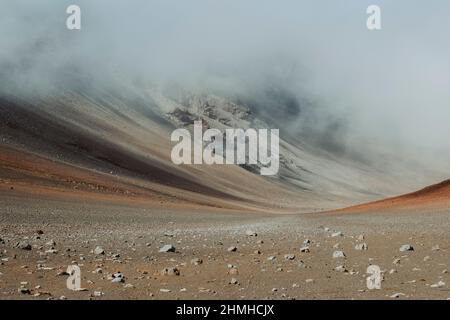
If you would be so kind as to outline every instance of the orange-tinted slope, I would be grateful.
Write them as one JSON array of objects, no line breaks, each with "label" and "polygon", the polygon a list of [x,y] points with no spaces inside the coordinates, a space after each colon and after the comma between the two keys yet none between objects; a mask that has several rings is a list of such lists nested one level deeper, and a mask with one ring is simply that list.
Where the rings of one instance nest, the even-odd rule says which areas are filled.
[{"label": "orange-tinted slope", "polygon": [[384,211],[394,209],[418,209],[426,207],[429,208],[442,208],[448,206],[450,207],[450,180],[446,180],[437,184],[429,186],[418,191],[400,196],[395,197],[350,207],[334,211],[332,212],[348,213],[354,212],[377,211]]}]

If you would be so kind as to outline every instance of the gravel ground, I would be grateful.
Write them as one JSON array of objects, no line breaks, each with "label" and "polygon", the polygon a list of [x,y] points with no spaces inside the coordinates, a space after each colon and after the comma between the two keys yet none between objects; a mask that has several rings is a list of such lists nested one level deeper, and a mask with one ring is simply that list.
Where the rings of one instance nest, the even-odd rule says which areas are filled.
[{"label": "gravel ground", "polygon": [[[449,299],[450,237],[450,212],[443,210],[431,212],[407,211],[364,214],[332,214],[267,215],[232,212],[209,212],[203,208],[189,212],[178,209],[157,209],[78,202],[68,202],[7,197],[0,199],[0,299],[336,299]],[[366,283],[368,265],[378,265],[384,275],[380,290],[368,290]],[[81,272],[81,291],[71,291],[66,286],[68,275],[64,273],[69,265],[79,265]],[[160,248],[168,244],[175,246],[175,252],[159,252]],[[398,248],[407,243],[415,250],[402,252]],[[342,251],[346,258],[333,258],[334,251]]]}]

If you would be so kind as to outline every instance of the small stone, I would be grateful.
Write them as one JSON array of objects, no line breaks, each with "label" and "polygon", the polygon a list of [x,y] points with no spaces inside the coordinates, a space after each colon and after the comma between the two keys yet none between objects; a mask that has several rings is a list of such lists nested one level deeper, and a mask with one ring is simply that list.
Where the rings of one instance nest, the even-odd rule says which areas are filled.
[{"label": "small stone", "polygon": [[304,244],[305,246],[311,244],[311,240],[307,239],[306,238],[303,242],[303,246]]},{"label": "small stone", "polygon": [[31,291],[27,288],[23,286],[22,285],[19,289],[18,287],[18,292],[22,294],[31,294]]},{"label": "small stone", "polygon": [[315,281],[312,279],[306,279],[305,282],[308,283],[312,283]]},{"label": "small stone", "polygon": [[50,250],[46,250],[45,253],[53,254],[57,254],[58,252],[58,250],[54,249],[48,249]]},{"label": "small stone", "polygon": [[433,288],[441,288],[445,286],[447,284],[441,280],[442,281],[440,281],[437,283],[431,285],[430,287]]},{"label": "small stone", "polygon": [[112,276],[113,279],[110,281],[113,283],[120,283],[124,282],[124,276],[121,272],[116,272],[118,273],[114,273]]},{"label": "small stone", "polygon": [[398,258],[394,260],[393,263],[395,265],[399,265],[401,260]]},{"label": "small stone", "polygon": [[171,252],[175,252],[175,250],[176,250],[174,246],[170,244],[166,244],[168,245],[165,245],[159,249],[159,252],[163,252],[166,253]]},{"label": "small stone", "polygon": [[284,256],[285,260],[294,260],[295,259],[295,255],[291,254],[287,254]]},{"label": "small stone", "polygon": [[199,265],[203,263],[203,260],[199,258],[195,258],[191,259],[190,263],[193,265]]},{"label": "small stone", "polygon": [[276,259],[276,257],[274,256],[270,256],[266,259],[269,261],[272,261]]},{"label": "small stone", "polygon": [[238,284],[238,280],[235,278],[233,278],[230,280],[230,284],[237,285]]},{"label": "small stone", "polygon": [[307,246],[302,247],[300,248],[300,252],[304,253],[308,253],[310,252],[310,248]]},{"label": "small stone", "polygon": [[257,235],[257,233],[255,231],[251,230],[246,230],[246,234],[247,236],[251,236],[256,237]]},{"label": "small stone", "polygon": [[28,251],[32,250],[32,248],[31,244],[30,244],[26,242],[19,242],[17,246],[19,248],[23,250],[27,250]]},{"label": "small stone", "polygon": [[45,243],[47,244],[44,245],[49,246],[53,246],[51,247],[56,246],[56,242],[53,240],[51,240]]},{"label": "small stone", "polygon": [[97,246],[94,250],[94,254],[97,255],[101,255],[105,254],[105,252],[103,248],[99,246]]},{"label": "small stone", "polygon": [[344,234],[340,231],[336,232],[335,232],[331,234],[331,237],[342,237],[343,235]]},{"label": "small stone", "polygon": [[180,272],[178,268],[174,267],[167,267],[169,268],[164,268],[161,273],[164,275],[173,276],[179,276],[180,274]]},{"label": "small stone", "polygon": [[361,235],[358,235],[357,238],[358,241],[362,241],[366,238],[365,237],[362,233]]},{"label": "small stone", "polygon": [[400,253],[401,252],[414,251],[414,249],[411,245],[407,244],[405,244],[403,245],[399,248]]},{"label": "small stone", "polygon": [[332,255],[333,258],[345,258],[346,256],[344,252],[340,250],[336,250],[338,251],[334,251]]},{"label": "small stone", "polygon": [[158,291],[165,293],[169,293],[172,291],[168,289],[161,289]]},{"label": "small stone", "polygon": [[348,272],[346,268],[344,267],[346,266],[341,265],[339,266],[337,266],[334,270],[338,272]]},{"label": "small stone", "polygon": [[359,243],[361,244],[357,244],[355,247],[355,250],[360,250],[364,251],[368,249],[368,247],[366,243]]},{"label": "small stone", "polygon": [[233,252],[237,251],[237,247],[233,246],[230,247],[226,250],[229,252]]},{"label": "small stone", "polygon": [[439,251],[440,250],[440,246],[439,245],[435,245],[432,247],[432,251]]},{"label": "small stone", "polygon": [[389,297],[392,298],[400,298],[401,296],[405,296],[405,294],[401,293],[395,293]]},{"label": "small stone", "polygon": [[94,297],[100,297],[104,295],[104,292],[100,291],[94,291],[93,294]]},{"label": "small stone", "polygon": [[114,278],[110,281],[113,283],[120,283],[124,282],[124,279],[122,278]]},{"label": "small stone", "polygon": [[430,256],[425,256],[423,260],[425,262],[429,261],[431,258]]}]

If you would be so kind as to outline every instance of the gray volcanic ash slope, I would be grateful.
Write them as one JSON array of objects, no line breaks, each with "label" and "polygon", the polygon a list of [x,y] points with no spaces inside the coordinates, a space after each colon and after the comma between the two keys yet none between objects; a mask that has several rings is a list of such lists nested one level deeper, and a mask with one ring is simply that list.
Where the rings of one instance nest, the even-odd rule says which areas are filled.
[{"label": "gray volcanic ash slope", "polygon": [[[186,165],[176,166],[170,160],[171,143],[170,134],[175,128],[184,127],[191,129],[193,121],[201,119],[207,127],[223,129],[230,128],[277,128],[284,120],[279,117],[268,117],[255,111],[253,106],[237,102],[233,99],[202,92],[185,92],[177,95],[169,94],[157,88],[137,89],[131,86],[122,85],[119,90],[84,85],[74,90],[56,90],[53,94],[21,96],[4,92],[0,100],[0,134],[3,153],[0,159],[2,182],[10,186],[20,183],[33,181],[33,188],[38,188],[49,183],[54,189],[83,190],[89,192],[110,192],[114,195],[131,195],[150,200],[163,198],[215,206],[294,211],[311,211],[335,208],[381,198],[417,188],[421,184],[403,167],[402,171],[388,171],[323,149],[313,143],[303,142],[301,136],[294,138],[281,127],[280,140],[280,171],[276,177],[262,177],[250,167],[233,165],[211,166],[204,165],[190,166]],[[32,155],[47,163],[45,174],[39,167],[25,163],[23,155]],[[10,156],[18,152],[15,162]]]}]

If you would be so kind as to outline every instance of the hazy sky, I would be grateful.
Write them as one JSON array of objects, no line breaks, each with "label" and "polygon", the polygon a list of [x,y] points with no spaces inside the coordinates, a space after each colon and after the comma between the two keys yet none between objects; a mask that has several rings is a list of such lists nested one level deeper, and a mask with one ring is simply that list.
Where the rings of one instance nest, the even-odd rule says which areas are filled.
[{"label": "hazy sky", "polygon": [[[184,85],[215,86],[231,93],[256,92],[269,81],[276,84],[302,99],[314,101],[325,117],[345,118],[347,129],[341,138],[345,141],[377,141],[394,149],[401,145],[403,149],[418,150],[424,148],[430,155],[450,149],[450,42],[447,37],[450,30],[450,2],[445,0],[423,1],[400,0],[392,1],[336,0],[294,1],[234,0],[220,1],[196,0],[185,1],[165,0],[158,1],[148,0],[107,1],[3,0],[0,5],[0,75],[26,90],[56,81],[72,72],[94,74],[103,82],[113,75],[128,80],[160,82],[175,80]],[[78,4],[82,11],[82,31],[70,31],[65,28],[66,8],[70,4]],[[369,31],[366,27],[366,9],[369,4],[378,4],[382,11],[382,31]]]}]

